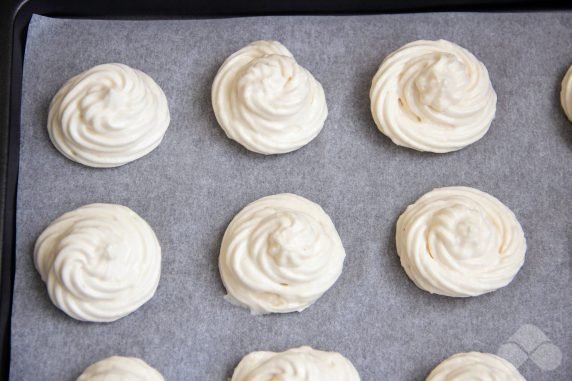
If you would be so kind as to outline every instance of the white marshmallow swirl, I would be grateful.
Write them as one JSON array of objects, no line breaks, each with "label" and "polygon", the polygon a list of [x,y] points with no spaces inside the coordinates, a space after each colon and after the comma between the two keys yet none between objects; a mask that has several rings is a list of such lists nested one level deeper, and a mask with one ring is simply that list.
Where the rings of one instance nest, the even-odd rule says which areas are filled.
[{"label": "white marshmallow swirl", "polygon": [[56,219],[41,233],[36,242],[34,250],[34,264],[46,284],[49,295],[53,303],[68,315],[78,320],[97,322],[110,322],[123,317],[134,311],[149,300],[154,294],[160,280],[161,256],[161,249],[155,234],[149,225],[143,219],[130,209],[124,206],[112,204],[89,204],[64,214]]},{"label": "white marshmallow swirl", "polygon": [[118,356],[113,356],[99,361],[86,368],[76,381],[164,381],[163,376],[155,369],[139,358]]},{"label": "white marshmallow swirl", "polygon": [[234,371],[231,381],[273,381],[277,380],[284,381],[359,381],[360,377],[354,366],[347,358],[336,352],[327,352],[313,349],[307,346],[293,348],[281,353],[269,352],[253,352],[245,356],[240,362]]},{"label": "white marshmallow swirl", "polygon": [[327,114],[327,108],[324,91],[320,83],[305,69],[298,64],[290,51],[277,41],[255,41],[231,55],[220,68],[215,78],[212,88],[212,103],[216,119],[228,137],[252,151],[263,154],[277,154],[290,152],[298,149],[307,144],[317,136],[323,127]]},{"label": "white marshmallow swirl", "polygon": [[285,313],[303,310],[312,304],[335,283],[342,271],[345,253],[341,240],[332,221],[320,206],[302,197],[291,194],[278,194],[262,198],[248,205],[237,214],[227,228],[222,241],[219,259],[219,267],[223,283],[228,293],[227,298],[230,302],[249,308],[253,314],[268,313]]},{"label": "white marshmallow swirl", "polygon": [[456,297],[476,296],[493,291],[509,284],[524,263],[526,248],[525,235],[513,212],[493,196],[473,188],[465,187],[446,187],[436,189],[426,194],[407,208],[397,221],[396,234],[397,252],[401,260],[401,264],[409,277],[418,287],[431,293]]},{"label": "white marshmallow swirl", "polygon": [[120,166],[144,156],[160,144],[170,122],[170,116],[166,97],[159,85],[145,73],[122,64],[112,63],[96,66],[70,79],[61,87],[51,101],[48,119],[48,133],[53,144],[62,154],[71,160],[92,167],[113,167]]},{"label": "white marshmallow swirl", "polygon": [[490,80],[486,67],[472,54],[464,48],[445,40],[431,41],[420,40],[409,43],[389,55],[382,63],[374,77],[370,91],[371,111],[378,129],[398,145],[424,151],[443,153],[458,150],[480,139],[488,130],[495,114],[497,97]]},{"label": "white marshmallow swirl", "polygon": [[426,381],[526,381],[524,378],[512,364],[506,360],[493,354],[476,352],[470,352],[466,353],[459,353],[452,356],[445,360],[436,367],[432,371],[426,379]]},{"label": "white marshmallow swirl", "polygon": [[564,111],[569,120],[572,121],[572,66],[570,66],[562,81],[561,88],[560,99],[561,97],[561,104]]}]

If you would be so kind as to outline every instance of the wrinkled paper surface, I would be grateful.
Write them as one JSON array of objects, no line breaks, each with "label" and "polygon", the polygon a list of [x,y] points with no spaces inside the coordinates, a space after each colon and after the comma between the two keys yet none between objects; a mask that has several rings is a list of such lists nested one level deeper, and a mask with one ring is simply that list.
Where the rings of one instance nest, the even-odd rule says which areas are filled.
[{"label": "wrinkled paper surface", "polygon": [[[115,354],[141,357],[170,380],[225,381],[244,354],[258,350],[282,351],[300,344],[340,352],[353,361],[363,380],[422,381],[434,366],[453,353],[473,350],[495,353],[525,324],[536,326],[563,356],[557,369],[547,370],[547,362],[559,360],[532,343],[531,357],[518,368],[528,380],[568,380],[572,372],[571,242],[572,210],[572,126],[560,108],[559,95],[561,78],[572,63],[572,12],[505,14],[423,14],[321,17],[274,17],[163,21],[103,21],[54,19],[35,16],[30,24],[25,60],[22,109],[20,171],[18,188],[16,274],[13,306],[11,380],[73,380],[91,363]],[[258,317],[225,301],[217,264],[221,238],[229,221],[247,203],[278,192],[294,192],[320,204],[333,219],[347,252],[343,274],[332,288],[306,312]],[[32,261],[34,241],[51,220],[65,212],[94,201],[124,204],[142,216],[154,228],[163,249],[161,282],[153,299],[131,315],[111,324],[84,323],[73,320],[53,306]],[[404,208],[432,188],[453,185],[472,186],[492,194],[513,210],[523,227],[529,245],[524,266],[508,287],[487,295],[465,299],[436,296],[418,289],[402,271],[394,244],[395,222]],[[498,96],[497,113],[490,131],[478,142],[456,153],[436,155],[398,147],[376,129],[369,108],[370,81],[385,56],[409,41],[445,38],[466,47],[485,63]],[[157,81],[168,97],[172,120],[162,144],[148,156],[116,169],[92,169],[65,159],[50,143],[46,129],[49,101],[66,80],[96,64],[118,61],[144,71]],[[257,39],[279,39],[323,85],[330,111],[324,129],[314,141],[294,153],[268,157],[250,152],[227,138],[215,120],[210,101],[211,84],[219,67],[230,54]]]}]

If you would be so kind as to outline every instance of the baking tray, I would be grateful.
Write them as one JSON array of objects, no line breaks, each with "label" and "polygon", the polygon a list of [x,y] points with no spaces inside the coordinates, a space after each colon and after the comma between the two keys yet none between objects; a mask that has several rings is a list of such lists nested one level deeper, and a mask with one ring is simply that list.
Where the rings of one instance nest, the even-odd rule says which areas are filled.
[{"label": "baking tray", "polygon": [[519,10],[564,8],[559,2],[475,1],[413,1],[405,2],[395,1],[373,2],[338,1],[310,1],[268,4],[260,1],[244,3],[221,1],[206,1],[189,4],[181,4],[177,1],[143,1],[134,3],[127,1],[88,1],[80,3],[69,1],[42,2],[38,1],[9,1],[2,4],[2,51],[9,53],[1,56],[0,77],[1,89],[0,162],[1,200],[0,209],[2,225],[0,231],[2,248],[0,324],[2,343],[2,366],[1,373],[6,380],[8,376],[10,337],[9,327],[10,323],[12,286],[14,270],[13,265],[14,246],[15,206],[19,152],[19,118],[22,75],[22,62],[26,36],[26,29],[32,13],[51,16],[90,18],[199,18],[256,15],[307,14],[340,14],[402,12],[480,10]]}]

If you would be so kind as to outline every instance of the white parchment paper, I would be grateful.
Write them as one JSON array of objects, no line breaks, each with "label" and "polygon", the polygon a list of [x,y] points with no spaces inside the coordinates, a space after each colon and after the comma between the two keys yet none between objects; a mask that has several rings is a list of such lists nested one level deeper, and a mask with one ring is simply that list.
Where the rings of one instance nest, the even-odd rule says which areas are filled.
[{"label": "white parchment paper", "polygon": [[[305,344],[342,353],[353,362],[364,380],[422,381],[433,367],[453,353],[474,350],[496,353],[506,341],[532,341],[522,347],[520,371],[529,380],[569,380],[572,375],[572,294],[571,290],[572,204],[572,127],[559,106],[560,81],[572,61],[572,12],[504,14],[424,14],[327,17],[276,17],[165,21],[101,21],[53,19],[35,16],[29,28],[24,73],[17,221],[17,259],[12,324],[11,380],[73,380],[91,363],[114,354],[140,357],[162,372],[167,380],[226,380],[242,356],[254,350],[281,350]],[[232,217],[246,204],[260,197],[281,192],[295,192],[320,204],[331,215],[348,253],[343,274],[333,288],[306,312],[257,317],[226,302],[216,263],[222,234]],[[162,278],[155,297],[135,313],[112,324],[77,323],[53,306],[32,261],[33,242],[48,223],[62,213],[91,202],[121,203],[135,210],[154,227],[163,249]],[[526,232],[528,248],[525,265],[510,286],[490,294],[466,300],[435,296],[416,288],[401,269],[394,245],[395,221],[406,206],[434,187],[465,184],[493,194],[514,211]],[[376,129],[369,110],[369,89],[372,78],[384,56],[411,40],[442,38],[451,40],[469,49],[486,65],[498,95],[497,116],[485,138],[461,151],[442,155],[421,153],[394,145]],[[169,99],[172,121],[162,144],[151,155],[116,169],[92,169],[67,160],[51,145],[46,129],[49,101],[67,78],[105,62],[121,62],[145,71],[159,83]],[[210,103],[210,87],[216,72],[227,56],[256,39],[277,39],[292,51],[299,63],[311,71],[324,86],[330,114],[320,135],[304,148],[290,154],[267,157],[249,152],[227,138],[217,124]],[[543,332],[552,351],[547,355],[534,338],[509,338],[526,323]]]}]

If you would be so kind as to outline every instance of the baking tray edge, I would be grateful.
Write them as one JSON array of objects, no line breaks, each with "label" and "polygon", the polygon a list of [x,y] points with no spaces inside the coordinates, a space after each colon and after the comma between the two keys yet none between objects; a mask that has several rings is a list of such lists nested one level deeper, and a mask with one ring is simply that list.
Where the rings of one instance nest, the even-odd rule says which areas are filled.
[{"label": "baking tray edge", "polygon": [[67,0],[5,0],[0,5],[0,51],[5,53],[0,56],[0,245],[2,249],[0,261],[0,379],[8,380],[10,359],[10,325],[14,271],[16,203],[19,155],[20,117],[23,61],[28,24],[33,14],[55,17],[78,18],[116,18],[120,19],[143,18],[189,18],[300,14],[359,14],[458,11],[518,11],[571,9],[572,5],[561,1],[473,0],[412,0],[408,1],[392,0],[379,1],[365,0],[291,0],[287,2],[271,2],[260,0],[245,2],[235,2],[227,0],[204,0],[182,3],[176,0],[86,0],[82,2]]}]

